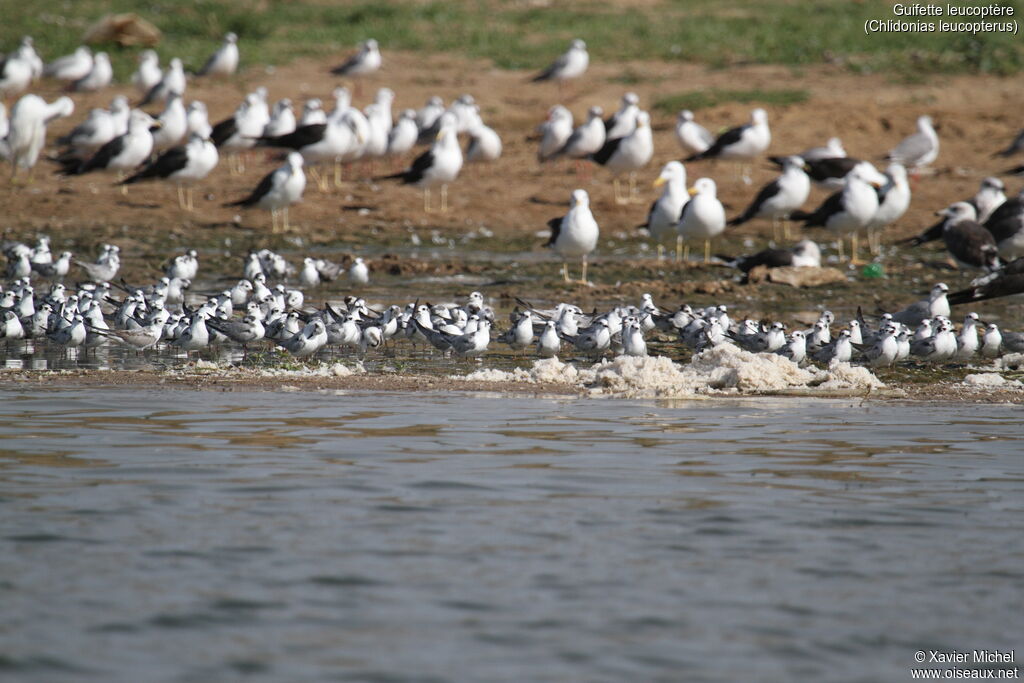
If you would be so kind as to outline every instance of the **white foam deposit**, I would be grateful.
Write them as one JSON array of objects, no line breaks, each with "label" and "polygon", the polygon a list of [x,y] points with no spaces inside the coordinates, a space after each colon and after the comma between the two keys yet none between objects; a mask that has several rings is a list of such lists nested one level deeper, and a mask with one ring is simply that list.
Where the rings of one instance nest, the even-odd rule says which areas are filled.
[{"label": "white foam deposit", "polygon": [[964,384],[974,387],[983,388],[1018,388],[1024,386],[1019,380],[1009,380],[997,373],[979,373],[966,376],[963,381]]},{"label": "white foam deposit", "polygon": [[750,353],[730,344],[722,344],[694,357],[688,365],[680,365],[665,357],[636,357],[620,356],[610,361],[602,361],[588,368],[578,369],[555,358],[535,361],[531,368],[508,371],[490,369],[477,371],[464,376],[451,376],[456,380],[501,382],[551,383],[574,386],[594,393],[630,397],[681,397],[721,392],[736,393],[776,393],[796,389],[814,389],[823,392],[850,391],[868,391],[885,386],[868,369],[843,363],[834,364],[826,370],[801,368],[790,360],[776,354]]}]

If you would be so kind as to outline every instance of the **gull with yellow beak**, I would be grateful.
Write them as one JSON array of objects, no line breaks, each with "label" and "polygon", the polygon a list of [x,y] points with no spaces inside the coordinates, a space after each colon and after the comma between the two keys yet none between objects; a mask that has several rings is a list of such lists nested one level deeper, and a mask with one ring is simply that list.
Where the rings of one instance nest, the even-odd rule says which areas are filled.
[{"label": "gull with yellow beak", "polygon": [[831,195],[814,212],[792,212],[791,219],[804,221],[804,227],[824,227],[839,235],[839,257],[843,259],[843,239],[849,234],[851,241],[851,263],[856,263],[858,250],[857,233],[867,227],[875,216],[879,204],[876,190],[879,184],[867,180],[864,172],[859,168],[855,168],[845,177],[843,189]]},{"label": "gull with yellow beak", "polygon": [[704,263],[710,262],[710,241],[724,231],[726,223],[725,209],[717,198],[717,187],[714,180],[705,177],[698,179],[688,191],[692,198],[684,205],[677,229],[680,237],[686,245],[683,260],[689,259],[689,242],[693,240],[704,240]]},{"label": "gull with yellow beak", "polygon": [[399,173],[383,177],[378,179],[399,179],[405,184],[410,184],[424,189],[424,212],[430,212],[430,188],[436,185],[441,185],[441,212],[447,212],[447,185],[456,179],[463,164],[463,155],[457,140],[456,127],[457,121],[453,114],[446,112],[441,116],[439,130],[431,148],[416,158],[408,169]]},{"label": "gull with yellow beak", "polygon": [[[609,169],[613,174],[614,180],[615,202],[621,204],[631,203],[636,192],[636,171],[647,165],[653,156],[653,142],[649,114],[642,110],[636,117],[636,126],[632,132],[622,137],[607,140],[603,147],[592,156],[593,160]],[[620,174],[628,171],[630,175],[629,193],[625,197],[621,197],[618,178]]]},{"label": "gull with yellow beak", "polygon": [[553,247],[563,258],[562,273],[565,281],[570,283],[566,258],[578,256],[581,260],[581,284],[587,284],[587,257],[596,247],[599,235],[599,227],[590,209],[588,193],[580,188],[572,192],[569,211],[563,216],[549,220],[548,224],[551,230],[551,236],[545,246]]},{"label": "gull with yellow beak", "polygon": [[670,161],[663,168],[659,176],[653,183],[654,187],[665,186],[661,196],[652,203],[645,224],[639,227],[646,228],[657,245],[658,259],[663,261],[665,248],[664,243],[672,236],[676,237],[675,261],[679,260],[682,247],[682,238],[677,232],[676,226],[680,219],[683,209],[690,198],[686,186],[686,170],[682,163],[677,161]]}]

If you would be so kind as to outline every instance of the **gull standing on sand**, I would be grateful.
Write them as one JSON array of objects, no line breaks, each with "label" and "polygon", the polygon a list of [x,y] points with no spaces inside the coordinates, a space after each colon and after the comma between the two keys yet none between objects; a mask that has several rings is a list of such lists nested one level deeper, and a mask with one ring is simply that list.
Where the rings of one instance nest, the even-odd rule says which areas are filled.
[{"label": "gull standing on sand", "polygon": [[531,82],[540,82],[553,80],[558,84],[560,92],[565,82],[582,76],[588,68],[589,62],[589,56],[584,40],[577,39],[572,41],[568,50],[544,70],[533,77]]},{"label": "gull standing on sand", "polygon": [[149,90],[138,106],[143,107],[155,102],[164,101],[171,92],[183,96],[186,88],[186,79],[182,62],[180,58],[172,58],[169,66],[162,76],[160,81]]},{"label": "gull standing on sand", "polygon": [[110,61],[109,56],[106,52],[99,52],[94,56],[92,67],[82,78],[76,80],[71,84],[70,89],[76,92],[94,92],[108,87],[111,83],[113,79],[113,73]]},{"label": "gull standing on sand", "polygon": [[647,229],[657,246],[658,259],[663,260],[665,243],[671,236],[676,238],[675,260],[679,261],[683,238],[678,234],[677,227],[683,208],[690,198],[686,185],[686,170],[682,163],[677,161],[670,161],[663,168],[659,176],[653,183],[654,187],[664,186],[661,196],[651,205],[645,225],[639,226]]},{"label": "gull standing on sand", "polygon": [[577,173],[581,170],[581,160],[587,158],[596,153],[603,147],[606,140],[606,135],[602,107],[594,106],[588,110],[588,119],[575,129],[555,156],[560,156],[564,155],[575,160]]},{"label": "gull standing on sand", "polygon": [[81,163],[71,162],[61,171],[65,175],[82,175],[97,170],[104,171],[115,170],[118,174],[135,169],[148,159],[153,150],[153,136],[151,130],[155,124],[151,116],[140,110],[131,110],[128,131],[102,146],[92,157]]},{"label": "gull standing on sand", "polygon": [[878,200],[878,208],[867,226],[867,234],[870,253],[875,254],[881,253],[881,232],[886,228],[901,218],[909,208],[911,197],[911,192],[905,167],[901,164],[893,162],[887,169],[885,174],[887,182],[880,187],[877,192]]},{"label": "gull standing on sand", "polygon": [[686,245],[683,259],[687,260],[689,256],[689,242],[696,240],[704,240],[704,263],[710,262],[710,241],[722,233],[726,225],[725,209],[717,197],[717,187],[715,181],[710,178],[699,178],[688,192],[693,196],[683,208],[681,217],[677,227],[680,236]]},{"label": "gull standing on sand", "polygon": [[692,154],[701,154],[708,150],[714,141],[714,137],[706,128],[695,122],[693,112],[689,110],[682,110],[678,115],[675,130],[677,140],[682,148]]},{"label": "gull standing on sand", "polygon": [[639,96],[633,92],[627,92],[621,97],[619,109],[605,121],[606,140],[609,140],[622,137],[632,132],[636,126],[636,117],[639,112]]},{"label": "gull standing on sand", "polygon": [[810,192],[810,180],[804,169],[805,163],[800,156],[791,156],[784,158],[782,175],[762,188],[753,201],[742,214],[728,221],[730,226],[740,225],[754,218],[767,218],[771,220],[774,232],[780,220],[787,222],[785,233],[788,238],[788,219],[791,213],[800,208],[806,201]]},{"label": "gull standing on sand", "polygon": [[73,82],[85,77],[92,70],[93,60],[91,50],[85,46],[80,46],[71,54],[56,59],[45,67],[43,75],[49,78]]},{"label": "gull standing on sand", "polygon": [[538,159],[542,163],[554,158],[563,149],[573,132],[573,117],[571,112],[565,107],[561,105],[554,105],[549,111],[547,118],[540,128],[542,135],[537,155]]},{"label": "gull standing on sand", "polygon": [[[624,137],[607,140],[603,148],[593,155],[593,159],[610,170],[614,176],[613,184],[616,203],[622,204],[631,202],[636,191],[635,182],[636,171],[648,164],[653,156],[654,149],[649,114],[643,110],[637,114],[635,130]],[[625,171],[629,171],[629,191],[625,198],[620,197],[618,176]]]},{"label": "gull standing on sand", "polygon": [[948,252],[961,268],[979,268],[990,272],[996,270],[999,266],[998,248],[995,240],[991,233],[976,221],[976,210],[967,202],[957,202],[937,214],[945,217],[943,224],[943,238]]},{"label": "gull standing on sand", "polygon": [[340,65],[331,70],[332,74],[340,76],[350,76],[355,77],[367,75],[380,69],[382,65],[382,59],[377,40],[371,38],[360,44],[358,52],[348,58]]},{"label": "gull standing on sand", "polygon": [[221,76],[225,77],[233,75],[237,70],[239,63],[239,52],[237,44],[237,34],[230,32],[224,36],[222,45],[211,55],[205,64],[196,75],[200,77],[207,76]]},{"label": "gull standing on sand", "polygon": [[[190,211],[194,210],[193,199],[193,185],[206,178],[219,162],[219,155],[216,147],[209,139],[193,134],[185,145],[169,149],[137,173],[122,182],[126,185],[149,179],[162,179],[176,182],[180,208]],[[183,195],[183,188],[187,188],[187,194]]]},{"label": "gull standing on sand", "polygon": [[65,96],[61,97],[49,104],[37,95],[27,93],[16,102],[11,112],[8,135],[4,141],[6,149],[5,154],[12,164],[12,178],[22,169],[29,169],[30,177],[45,142],[48,123],[58,118],[70,116],[74,110],[73,100]]},{"label": "gull standing on sand", "polygon": [[[752,111],[750,123],[730,129],[720,135],[705,151],[694,154],[684,161],[691,162],[706,159],[738,160],[745,162],[749,162],[766,152],[771,143],[771,135],[766,111],[761,108],[757,108]],[[749,180],[746,172],[741,168],[741,174],[745,179]]]},{"label": "gull standing on sand", "polygon": [[159,56],[154,50],[148,49],[140,53],[138,57],[138,67],[131,77],[131,82],[143,97],[150,89],[158,83],[162,77],[162,71],[159,66]]},{"label": "gull standing on sand", "polygon": [[289,206],[302,198],[306,183],[306,178],[303,169],[303,156],[297,152],[288,152],[286,163],[265,176],[249,196],[241,200],[225,204],[225,206],[255,207],[270,210],[272,219],[272,232],[276,233],[278,229],[278,214],[282,211],[282,226],[284,231],[289,230]]},{"label": "gull standing on sand", "polygon": [[581,278],[578,282],[586,285],[587,261],[588,256],[596,247],[599,235],[599,227],[590,209],[589,196],[585,190],[577,189],[572,192],[569,211],[563,216],[549,220],[548,225],[551,230],[551,235],[545,246],[553,247],[563,258],[562,271],[564,281],[569,282],[567,259],[571,257],[579,257],[581,261]]},{"label": "gull standing on sand", "polygon": [[931,117],[925,115],[918,118],[917,123],[917,132],[905,138],[887,155],[886,159],[899,163],[908,168],[917,170],[930,164],[937,158],[939,151],[939,139],[934,129]]},{"label": "gull standing on sand", "polygon": [[851,262],[855,262],[857,257],[857,232],[867,227],[878,208],[878,197],[874,188],[864,178],[859,169],[855,169],[846,176],[843,189],[830,196],[813,212],[793,212],[792,219],[804,221],[805,227],[825,227],[839,236],[839,257],[843,258],[843,239],[849,234],[851,238]]},{"label": "gull standing on sand", "polygon": [[447,185],[457,178],[463,163],[463,157],[455,131],[456,121],[454,114],[446,113],[441,116],[439,133],[431,149],[417,157],[409,168],[402,172],[380,178],[384,179],[399,179],[405,184],[410,184],[424,189],[424,212],[430,212],[430,187],[441,185],[441,212],[447,211]]}]

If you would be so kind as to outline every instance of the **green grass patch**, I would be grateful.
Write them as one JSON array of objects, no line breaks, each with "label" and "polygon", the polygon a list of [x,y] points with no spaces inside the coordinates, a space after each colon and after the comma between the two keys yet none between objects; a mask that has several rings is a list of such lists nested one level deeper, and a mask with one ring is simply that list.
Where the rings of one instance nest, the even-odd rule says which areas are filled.
[{"label": "green grass patch", "polygon": [[[544,7],[487,0],[360,1],[336,4],[325,0],[147,0],[61,0],[40,5],[17,0],[0,0],[0,51],[12,49],[23,34],[33,35],[45,59],[71,52],[91,23],[108,13],[137,12],[162,30],[165,38],[157,48],[163,60],[180,55],[190,68],[198,68],[226,31],[238,32],[245,64],[280,64],[298,57],[334,55],[368,37],[376,37],[384,48],[452,53],[488,59],[501,68],[538,69],[562,52],[573,37],[586,39],[594,61],[658,60],[695,62],[720,67],[758,62],[789,65],[838,64],[859,72],[879,71],[909,78],[938,73],[971,73],[1014,74],[1024,69],[1024,43],[1011,33],[863,33],[868,19],[894,19],[893,4],[876,0],[841,2],[834,0],[686,0],[665,0],[661,3],[625,8],[592,0],[566,0]],[[97,45],[111,52],[119,79],[133,69],[136,50]],[[1001,3],[1014,7],[1016,19],[1024,8],[1024,0]],[[643,77],[626,70],[624,78]]]},{"label": "green grass patch", "polygon": [[775,90],[753,89],[745,90],[706,89],[689,91],[661,97],[654,102],[654,108],[663,114],[674,114],[683,109],[696,110],[732,103],[784,106],[805,102],[810,98],[809,91],[802,89],[781,89]]}]

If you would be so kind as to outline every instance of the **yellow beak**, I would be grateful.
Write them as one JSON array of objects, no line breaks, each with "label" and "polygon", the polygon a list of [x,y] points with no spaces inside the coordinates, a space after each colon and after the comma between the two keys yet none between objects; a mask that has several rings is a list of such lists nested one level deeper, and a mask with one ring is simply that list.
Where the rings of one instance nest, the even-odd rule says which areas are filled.
[{"label": "yellow beak", "polygon": [[438,140],[442,139],[446,132],[446,130],[442,128],[442,130],[441,128],[437,134],[436,139],[437,140]]},{"label": "yellow beak", "polygon": [[663,185],[667,182],[667,179],[663,177],[658,177],[658,178],[654,180],[652,184],[655,188],[659,187]]},{"label": "yellow beak", "polygon": [[696,187],[692,187],[687,190],[689,195],[694,196],[698,194],[698,190]]}]

